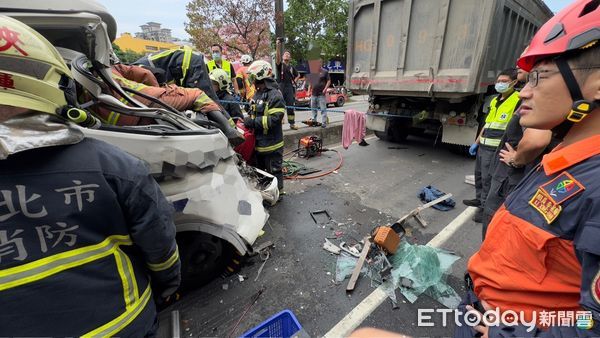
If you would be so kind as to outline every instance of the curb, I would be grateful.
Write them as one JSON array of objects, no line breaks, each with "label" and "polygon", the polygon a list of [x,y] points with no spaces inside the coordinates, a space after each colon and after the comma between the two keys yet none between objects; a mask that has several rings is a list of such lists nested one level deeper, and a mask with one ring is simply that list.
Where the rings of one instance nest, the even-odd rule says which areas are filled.
[{"label": "curb", "polygon": [[[296,130],[284,130],[284,153],[297,149],[299,140],[305,136],[316,135],[322,139],[323,143],[323,147],[325,147],[341,143],[342,139],[343,122],[341,121],[330,123],[326,128],[316,127],[303,127]],[[367,136],[373,134],[373,131],[367,129],[366,134]]]},{"label": "curb", "polygon": [[303,127],[296,130],[284,130],[284,152],[286,152],[297,149],[299,140],[305,136],[316,135],[320,137],[323,141],[323,146],[333,145],[342,142],[342,129],[343,125],[342,121],[330,123],[326,128],[316,127]]}]

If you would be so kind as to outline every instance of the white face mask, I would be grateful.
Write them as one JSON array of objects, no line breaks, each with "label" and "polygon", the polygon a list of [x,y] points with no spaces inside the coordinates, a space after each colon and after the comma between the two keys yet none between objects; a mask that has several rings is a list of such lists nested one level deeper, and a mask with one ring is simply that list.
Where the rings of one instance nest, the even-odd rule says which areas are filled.
[{"label": "white face mask", "polygon": [[499,82],[495,84],[495,90],[499,93],[504,93],[508,91],[511,87],[512,83]]}]

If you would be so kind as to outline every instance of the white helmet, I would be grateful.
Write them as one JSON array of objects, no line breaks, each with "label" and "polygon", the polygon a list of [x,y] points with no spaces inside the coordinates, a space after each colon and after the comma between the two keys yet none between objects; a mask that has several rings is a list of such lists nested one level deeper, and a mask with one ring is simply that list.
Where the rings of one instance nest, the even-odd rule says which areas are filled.
[{"label": "white helmet", "polygon": [[220,90],[226,90],[230,87],[231,83],[231,80],[227,72],[222,69],[218,68],[214,68],[209,74],[210,79],[218,84]]},{"label": "white helmet", "polygon": [[263,60],[254,61],[249,67],[247,71],[250,82],[254,82],[258,80],[262,80],[273,77],[273,73],[271,65],[267,62]]},{"label": "white helmet", "polygon": [[241,56],[240,62],[243,64],[249,64],[253,62],[253,60],[252,56],[245,54]]}]

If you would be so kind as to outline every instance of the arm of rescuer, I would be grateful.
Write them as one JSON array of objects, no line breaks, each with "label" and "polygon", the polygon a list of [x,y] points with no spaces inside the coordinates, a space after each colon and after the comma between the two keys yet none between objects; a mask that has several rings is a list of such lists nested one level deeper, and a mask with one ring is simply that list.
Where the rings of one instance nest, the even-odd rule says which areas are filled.
[{"label": "arm of rescuer", "polygon": [[254,129],[258,133],[267,134],[270,129],[276,128],[280,128],[285,112],[285,102],[281,94],[275,95],[271,98],[267,102],[263,116],[251,117],[245,118],[244,124],[247,128]]},{"label": "arm of rescuer", "polygon": [[165,299],[175,292],[179,286],[181,278],[180,273],[180,260],[175,238],[176,233],[173,218],[174,211],[172,205],[167,201],[156,182],[149,173],[144,163],[137,159],[135,164],[130,167],[133,174],[129,175],[129,182],[122,208],[129,227],[129,231],[135,245],[140,251],[146,265],[146,270],[150,275],[152,290],[156,298]]},{"label": "arm of rescuer", "polygon": [[501,161],[510,166],[521,167],[530,163],[536,159],[546,148],[550,144],[552,136],[552,131],[548,130],[543,130],[530,128],[526,128],[523,132],[523,137],[519,142],[516,150],[511,147],[510,144],[506,143],[506,149],[502,149],[500,152],[500,161]]}]

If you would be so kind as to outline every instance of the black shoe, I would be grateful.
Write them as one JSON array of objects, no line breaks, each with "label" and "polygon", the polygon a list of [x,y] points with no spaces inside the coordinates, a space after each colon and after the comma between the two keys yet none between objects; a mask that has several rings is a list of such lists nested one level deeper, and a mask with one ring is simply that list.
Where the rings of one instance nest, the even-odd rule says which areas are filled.
[{"label": "black shoe", "polygon": [[483,211],[480,209],[479,209],[472,218],[472,222],[473,221],[477,223],[483,223]]},{"label": "black shoe", "polygon": [[479,199],[471,199],[467,200],[463,200],[463,204],[468,205],[466,206],[479,207],[481,206],[481,203]]},{"label": "black shoe", "polygon": [[369,144],[363,139],[359,144],[359,146],[368,146]]}]

